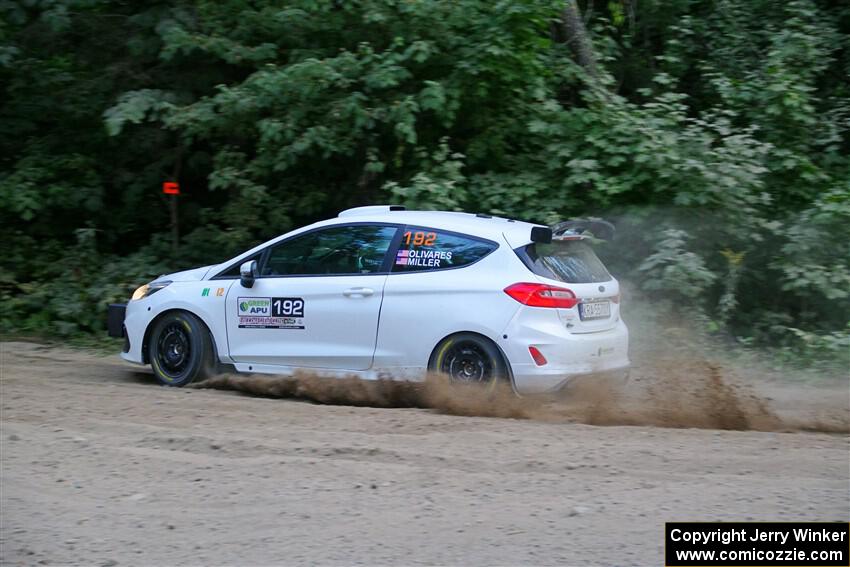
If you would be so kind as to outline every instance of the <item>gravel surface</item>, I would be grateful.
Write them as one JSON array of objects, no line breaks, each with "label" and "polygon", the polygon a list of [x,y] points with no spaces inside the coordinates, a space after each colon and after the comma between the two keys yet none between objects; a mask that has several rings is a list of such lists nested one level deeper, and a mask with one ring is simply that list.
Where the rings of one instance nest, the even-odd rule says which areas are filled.
[{"label": "gravel surface", "polygon": [[[449,415],[433,409],[356,407],[261,397],[214,389],[159,388],[148,371],[109,357],[27,343],[0,343],[0,429],[0,563],[4,565],[282,565],[289,564],[362,565],[663,565],[663,522],[695,520],[848,520],[850,512],[850,451],[846,432],[846,383],[813,395],[810,387],[798,395],[785,388],[759,398],[772,400],[771,420],[745,420],[761,432],[663,426],[664,403],[642,412],[623,404],[624,422],[654,424],[596,426],[585,423],[617,423],[612,410],[601,421],[575,411],[541,412],[542,420]],[[803,432],[804,424],[828,424],[827,433]],[[800,400],[811,404],[811,412],[801,411]],[[718,408],[731,404],[721,396]],[[692,426],[712,426],[698,419]]]}]

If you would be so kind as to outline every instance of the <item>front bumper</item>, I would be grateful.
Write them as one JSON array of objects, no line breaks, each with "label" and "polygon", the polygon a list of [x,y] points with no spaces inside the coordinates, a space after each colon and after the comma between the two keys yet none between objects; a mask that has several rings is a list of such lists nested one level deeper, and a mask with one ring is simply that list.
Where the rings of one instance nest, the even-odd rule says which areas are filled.
[{"label": "front bumper", "polygon": [[127,304],[109,304],[107,312],[107,326],[108,336],[118,338],[123,338],[125,335],[124,326],[124,322]]},{"label": "front bumper", "polygon": [[127,353],[130,349],[130,343],[124,323],[127,304],[109,304],[107,311],[107,328],[108,336],[118,338],[124,338],[124,345],[121,353]]},{"label": "front bumper", "polygon": [[126,307],[124,318],[124,331],[126,339],[125,349],[121,354],[121,358],[129,362],[137,364],[145,364],[143,350],[144,336],[145,330],[150,321],[151,317],[144,305],[144,301],[132,301]]}]

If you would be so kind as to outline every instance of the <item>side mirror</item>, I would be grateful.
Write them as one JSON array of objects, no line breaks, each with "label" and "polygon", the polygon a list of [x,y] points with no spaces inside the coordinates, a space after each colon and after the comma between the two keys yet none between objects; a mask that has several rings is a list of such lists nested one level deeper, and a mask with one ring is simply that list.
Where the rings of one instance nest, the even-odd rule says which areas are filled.
[{"label": "side mirror", "polygon": [[248,288],[252,288],[256,279],[259,275],[257,260],[250,260],[243,263],[240,267],[240,281],[242,286]]}]

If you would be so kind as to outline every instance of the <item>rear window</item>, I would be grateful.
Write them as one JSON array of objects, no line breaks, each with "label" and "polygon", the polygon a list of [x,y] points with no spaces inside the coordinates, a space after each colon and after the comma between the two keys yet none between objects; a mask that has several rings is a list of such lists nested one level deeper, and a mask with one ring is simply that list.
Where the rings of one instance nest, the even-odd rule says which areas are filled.
[{"label": "rear window", "polygon": [[517,249],[516,252],[533,273],[548,278],[558,280],[565,283],[594,283],[610,281],[611,277],[606,268],[590,246],[585,242],[578,240],[568,240],[566,241],[554,241],[549,244],[534,243]]},{"label": "rear window", "polygon": [[406,226],[393,263],[392,272],[432,271],[467,266],[481,259],[497,248],[497,243],[465,235],[426,228]]}]

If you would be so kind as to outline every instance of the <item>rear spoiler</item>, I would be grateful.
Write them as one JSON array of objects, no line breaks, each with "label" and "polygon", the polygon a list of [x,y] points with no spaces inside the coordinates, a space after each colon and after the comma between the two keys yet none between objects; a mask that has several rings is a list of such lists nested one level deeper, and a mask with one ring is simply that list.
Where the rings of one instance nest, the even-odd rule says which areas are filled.
[{"label": "rear spoiler", "polygon": [[609,222],[599,219],[574,219],[560,222],[550,227],[539,226],[531,228],[531,241],[539,243],[549,243],[553,240],[565,240],[592,237],[604,240],[613,240],[615,233],[615,226]]},{"label": "rear spoiler", "polygon": [[554,239],[568,239],[569,237],[584,236],[592,236],[595,238],[603,240],[613,240],[616,230],[612,223],[599,219],[574,219],[572,220],[564,221],[552,226],[551,228]]}]

